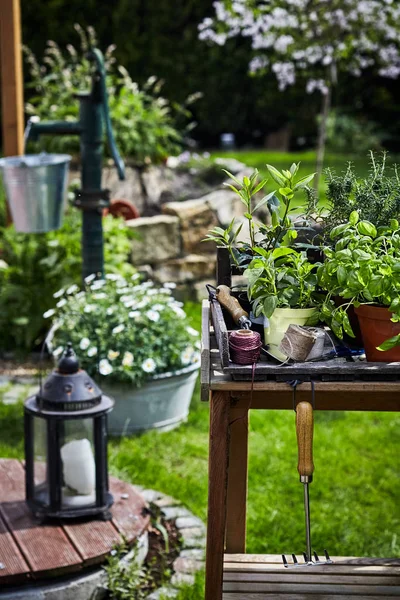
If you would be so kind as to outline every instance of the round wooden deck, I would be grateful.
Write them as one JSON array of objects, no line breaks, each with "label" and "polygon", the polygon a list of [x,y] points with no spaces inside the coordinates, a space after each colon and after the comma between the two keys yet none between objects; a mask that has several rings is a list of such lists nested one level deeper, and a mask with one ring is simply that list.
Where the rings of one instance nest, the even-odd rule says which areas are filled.
[{"label": "round wooden deck", "polygon": [[56,524],[40,524],[32,515],[25,502],[25,477],[23,463],[17,460],[7,459],[0,459],[0,590],[4,584],[14,584],[82,571],[86,567],[102,563],[113,547],[124,539],[131,543],[146,530],[149,520],[145,501],[132,486],[115,478],[110,478],[110,490],[114,497],[114,504],[111,510],[113,517],[111,521],[92,520],[84,522],[74,522],[60,521]]}]

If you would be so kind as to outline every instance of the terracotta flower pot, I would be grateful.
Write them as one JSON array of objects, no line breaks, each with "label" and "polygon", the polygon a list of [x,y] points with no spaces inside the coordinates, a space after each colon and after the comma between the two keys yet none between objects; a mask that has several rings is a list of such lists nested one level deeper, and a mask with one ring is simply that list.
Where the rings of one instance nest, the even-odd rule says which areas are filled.
[{"label": "terracotta flower pot", "polygon": [[400,346],[397,346],[387,351],[380,351],[375,349],[386,340],[400,333],[400,323],[393,323],[391,320],[392,313],[387,308],[364,304],[354,309],[358,317],[365,349],[367,360],[370,362],[396,362],[400,361]]}]

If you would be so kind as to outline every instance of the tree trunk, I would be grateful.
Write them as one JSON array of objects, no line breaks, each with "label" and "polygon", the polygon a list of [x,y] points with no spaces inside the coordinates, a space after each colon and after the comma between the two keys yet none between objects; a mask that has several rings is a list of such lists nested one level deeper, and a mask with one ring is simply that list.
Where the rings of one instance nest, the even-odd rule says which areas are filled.
[{"label": "tree trunk", "polygon": [[327,122],[331,105],[331,100],[332,86],[329,84],[327,93],[323,95],[323,99],[320,123],[319,124],[317,152],[316,175],[314,179],[314,188],[318,193],[319,183],[321,177],[325,153],[326,137]]}]

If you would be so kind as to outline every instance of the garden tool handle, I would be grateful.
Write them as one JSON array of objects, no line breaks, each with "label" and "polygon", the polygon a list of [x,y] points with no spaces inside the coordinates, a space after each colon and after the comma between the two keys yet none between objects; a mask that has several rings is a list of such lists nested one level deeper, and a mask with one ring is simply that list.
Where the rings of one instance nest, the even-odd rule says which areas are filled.
[{"label": "garden tool handle", "polygon": [[300,477],[300,481],[303,483],[308,483],[312,481],[314,469],[313,458],[313,406],[308,402],[302,401],[297,404],[296,411],[296,429],[298,448],[298,467],[297,467]]},{"label": "garden tool handle", "polygon": [[251,325],[248,314],[241,306],[239,302],[236,298],[231,295],[231,291],[229,287],[225,285],[219,285],[217,288],[217,298],[220,304],[227,309],[237,324],[242,324],[244,321],[248,321],[248,328]]}]

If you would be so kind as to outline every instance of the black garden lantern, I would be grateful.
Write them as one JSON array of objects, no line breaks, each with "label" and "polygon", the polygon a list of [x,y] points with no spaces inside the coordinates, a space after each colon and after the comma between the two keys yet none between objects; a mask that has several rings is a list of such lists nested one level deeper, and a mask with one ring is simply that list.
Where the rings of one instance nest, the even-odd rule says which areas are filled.
[{"label": "black garden lantern", "polygon": [[84,370],[80,370],[78,360],[70,343],[67,348],[60,360],[56,369],[50,374],[41,387],[37,396],[29,397],[25,403],[25,450],[26,472],[26,500],[32,511],[40,518],[70,518],[94,515],[99,515],[105,519],[112,518],[109,509],[114,501],[108,489],[107,446],[107,413],[111,411],[115,401],[103,395],[100,389]]}]

